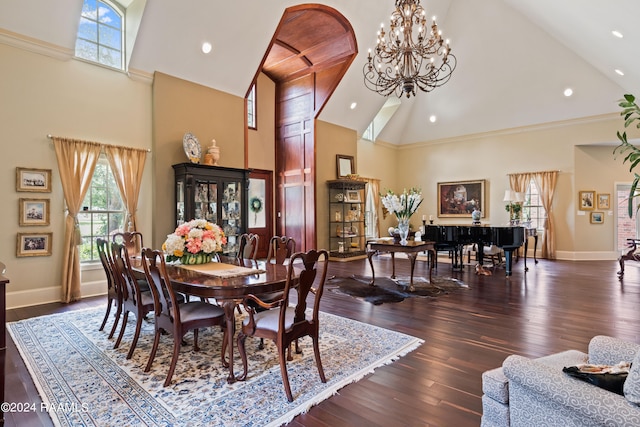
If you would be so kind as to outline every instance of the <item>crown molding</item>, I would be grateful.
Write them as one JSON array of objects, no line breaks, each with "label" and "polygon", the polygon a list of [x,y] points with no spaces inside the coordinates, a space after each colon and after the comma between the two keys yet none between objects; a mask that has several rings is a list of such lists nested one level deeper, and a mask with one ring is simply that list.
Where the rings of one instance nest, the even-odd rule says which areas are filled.
[{"label": "crown molding", "polygon": [[615,120],[620,120],[620,113],[616,112],[593,116],[537,124],[499,130],[464,135],[442,139],[407,144],[397,145],[396,147],[401,150],[406,149],[412,149],[418,147],[453,143],[485,138],[495,136],[500,136],[539,131],[577,125],[601,122]]},{"label": "crown molding", "polygon": [[50,43],[34,38],[29,37],[0,28],[0,43],[24,50],[34,53],[51,57],[60,60],[66,61],[74,57],[75,51],[71,49]]},{"label": "crown molding", "polygon": [[142,70],[130,68],[126,71],[130,79],[144,83],[153,84],[154,74]]}]

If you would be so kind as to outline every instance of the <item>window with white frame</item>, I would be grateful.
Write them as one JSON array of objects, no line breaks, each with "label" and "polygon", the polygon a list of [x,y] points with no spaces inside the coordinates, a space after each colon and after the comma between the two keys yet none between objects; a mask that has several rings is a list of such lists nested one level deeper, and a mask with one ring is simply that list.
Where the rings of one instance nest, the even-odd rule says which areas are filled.
[{"label": "window with white frame", "polygon": [[120,9],[116,3],[99,0],[84,0],[76,42],[75,53],[76,57],[111,67],[123,70],[125,69],[124,50],[124,11]]},{"label": "window with white frame", "polygon": [[253,84],[247,98],[247,124],[248,128],[253,129],[257,129],[256,108],[256,86],[257,85]]},{"label": "window with white frame", "polygon": [[82,240],[80,249],[80,262],[89,262],[100,261],[96,245],[96,238],[102,238],[110,241],[114,233],[124,231],[125,226],[126,212],[120,193],[105,155],[101,154],[95,169],[90,186],[85,196],[81,210],[78,214],[78,219]]},{"label": "window with white frame", "polygon": [[531,179],[527,188],[525,195],[525,200],[523,204],[523,211],[522,215],[523,221],[530,221],[530,228],[542,229],[547,216],[545,208],[543,207],[539,191],[534,179]]}]

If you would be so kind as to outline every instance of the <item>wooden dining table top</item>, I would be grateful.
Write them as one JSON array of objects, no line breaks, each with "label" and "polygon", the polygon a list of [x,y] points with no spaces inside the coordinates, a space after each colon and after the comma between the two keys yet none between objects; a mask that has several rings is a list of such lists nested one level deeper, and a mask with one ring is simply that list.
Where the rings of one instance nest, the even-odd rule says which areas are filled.
[{"label": "wooden dining table top", "polygon": [[[262,272],[231,277],[220,277],[191,269],[185,268],[180,264],[166,263],[167,271],[174,290],[196,296],[209,298],[242,300],[246,295],[281,291],[285,286],[288,266],[269,263],[259,260],[242,259],[238,261],[235,257],[220,256],[220,263],[260,270]],[[140,258],[133,258],[130,262],[135,273],[144,275],[144,270]],[[295,272],[294,277],[299,275]]]}]

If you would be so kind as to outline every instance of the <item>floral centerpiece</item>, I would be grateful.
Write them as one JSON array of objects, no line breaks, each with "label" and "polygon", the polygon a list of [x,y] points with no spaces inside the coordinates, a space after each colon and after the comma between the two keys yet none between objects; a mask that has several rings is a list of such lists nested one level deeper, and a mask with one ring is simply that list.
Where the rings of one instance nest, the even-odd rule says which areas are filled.
[{"label": "floral centerpiece", "polygon": [[180,260],[182,264],[202,264],[211,261],[213,254],[222,251],[222,246],[227,243],[227,239],[222,229],[217,225],[202,219],[197,219],[185,223],[177,227],[173,233],[168,235],[166,241],[163,243],[162,248],[166,255],[167,261],[173,261]]},{"label": "floral centerpiece", "polygon": [[408,190],[404,189],[402,194],[398,195],[389,189],[386,194],[381,197],[382,204],[388,212],[394,214],[398,220],[398,227],[401,240],[400,244],[406,244],[409,230],[409,219],[416,211],[422,202],[422,195],[420,189],[412,188]]}]

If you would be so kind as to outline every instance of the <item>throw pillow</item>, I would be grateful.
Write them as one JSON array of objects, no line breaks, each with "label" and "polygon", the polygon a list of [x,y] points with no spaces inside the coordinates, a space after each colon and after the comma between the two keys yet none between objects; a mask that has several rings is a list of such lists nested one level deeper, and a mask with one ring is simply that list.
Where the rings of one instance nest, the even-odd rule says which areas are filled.
[{"label": "throw pillow", "polygon": [[628,401],[637,405],[640,405],[640,352],[638,352],[635,357],[632,363],[627,380],[624,385],[624,395]]},{"label": "throw pillow", "polygon": [[628,362],[622,362],[616,365],[606,365],[580,364],[576,366],[566,367],[562,371],[573,377],[589,383],[596,386],[618,394],[623,396],[623,386],[627,378],[630,367]]}]

